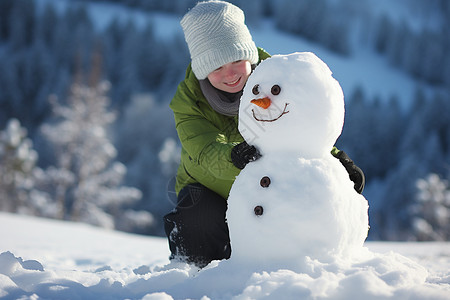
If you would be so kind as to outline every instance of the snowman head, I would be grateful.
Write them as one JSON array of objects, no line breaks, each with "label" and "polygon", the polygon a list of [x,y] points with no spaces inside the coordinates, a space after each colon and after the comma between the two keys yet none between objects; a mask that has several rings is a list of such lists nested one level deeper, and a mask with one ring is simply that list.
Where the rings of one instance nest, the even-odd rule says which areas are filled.
[{"label": "snowman head", "polygon": [[305,157],[319,157],[329,152],[341,133],[344,119],[344,102],[342,89],[337,81],[332,77],[332,73],[325,63],[312,53],[304,52],[285,55],[276,55],[260,63],[248,80],[242,95],[239,112],[239,131],[248,143],[256,146],[262,154],[277,151],[295,152]]}]

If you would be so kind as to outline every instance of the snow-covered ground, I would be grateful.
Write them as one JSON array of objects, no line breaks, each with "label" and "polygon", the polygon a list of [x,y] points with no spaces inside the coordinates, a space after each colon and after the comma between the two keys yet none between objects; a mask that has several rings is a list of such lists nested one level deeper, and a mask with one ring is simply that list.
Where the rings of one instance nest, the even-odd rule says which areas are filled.
[{"label": "snow-covered ground", "polygon": [[0,298],[7,299],[226,299],[450,299],[450,243],[405,243],[367,242],[366,246],[374,253],[373,259],[348,266],[343,266],[336,263],[326,264],[311,260],[307,262],[311,269],[305,273],[297,273],[290,270],[254,271],[233,266],[224,261],[201,271],[182,264],[167,265],[169,252],[165,239],[114,232],[85,225],[31,217],[0,213]]}]

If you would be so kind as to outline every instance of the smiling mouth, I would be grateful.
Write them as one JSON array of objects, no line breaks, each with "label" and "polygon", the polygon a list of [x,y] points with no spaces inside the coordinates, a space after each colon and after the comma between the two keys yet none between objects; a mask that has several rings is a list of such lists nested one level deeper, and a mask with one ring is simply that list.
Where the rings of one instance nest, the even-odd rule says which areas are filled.
[{"label": "smiling mouth", "polygon": [[285,106],[282,113],[277,117],[273,119],[261,119],[257,117],[256,117],[254,109],[252,109],[253,118],[257,121],[262,122],[272,122],[277,120],[283,116],[285,114],[289,113],[288,109],[287,111],[287,105],[288,107],[289,103],[285,103]]},{"label": "smiling mouth", "polygon": [[241,79],[241,77],[240,77],[233,82],[229,83],[225,83],[225,85],[232,87],[236,86],[240,81]]}]

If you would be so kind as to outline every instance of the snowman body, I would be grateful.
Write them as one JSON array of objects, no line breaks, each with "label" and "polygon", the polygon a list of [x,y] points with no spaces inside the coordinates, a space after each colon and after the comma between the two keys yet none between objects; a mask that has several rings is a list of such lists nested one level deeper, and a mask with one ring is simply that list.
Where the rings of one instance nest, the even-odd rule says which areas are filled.
[{"label": "snowman body", "polygon": [[362,247],[368,231],[368,207],[366,199],[355,191],[344,167],[330,152],[342,130],[344,115],[344,103],[342,90],[339,84],[332,76],[328,66],[312,53],[295,53],[288,55],[278,55],[263,61],[249,78],[242,97],[239,112],[239,130],[248,143],[255,146],[262,153],[262,158],[248,164],[240,173],[232,187],[228,200],[227,220],[229,225],[233,260],[247,263],[253,262],[261,267],[268,262],[271,266],[288,267],[308,257],[324,260],[338,256],[351,256],[352,251]]}]

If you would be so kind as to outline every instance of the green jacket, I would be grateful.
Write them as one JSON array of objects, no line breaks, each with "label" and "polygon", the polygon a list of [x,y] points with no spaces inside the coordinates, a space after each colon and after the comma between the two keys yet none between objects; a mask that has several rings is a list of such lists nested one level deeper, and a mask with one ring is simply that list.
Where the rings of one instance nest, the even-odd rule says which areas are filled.
[{"label": "green jacket", "polygon": [[[187,184],[200,183],[227,199],[233,182],[240,171],[231,161],[231,148],[244,140],[238,130],[238,118],[225,116],[214,111],[203,95],[198,81],[189,65],[187,69],[185,79],[179,85],[170,105],[174,113],[176,129],[182,145],[181,158],[176,180],[176,194]],[[262,49],[258,48],[260,61],[271,56]]]}]

